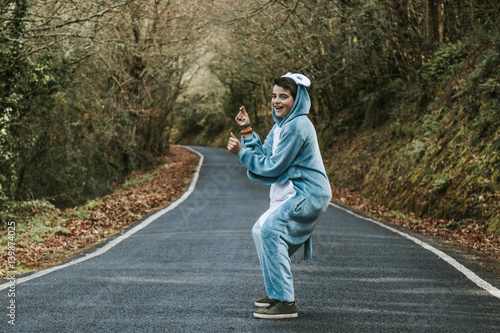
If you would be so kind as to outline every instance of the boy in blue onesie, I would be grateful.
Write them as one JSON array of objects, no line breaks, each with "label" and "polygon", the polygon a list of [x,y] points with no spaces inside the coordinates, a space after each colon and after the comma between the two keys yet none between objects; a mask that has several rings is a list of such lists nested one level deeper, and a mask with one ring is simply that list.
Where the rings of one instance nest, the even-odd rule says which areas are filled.
[{"label": "boy in blue onesie", "polygon": [[255,301],[255,305],[263,308],[254,312],[254,317],[268,319],[294,318],[298,316],[295,300],[292,275],[290,267],[290,256],[304,244],[304,258],[307,262],[311,257],[311,234],[320,215],[326,210],[331,198],[331,190],[320,152],[314,127],[307,116],[311,103],[306,87],[310,86],[310,81],[304,74],[288,73],[273,81],[272,112],[275,124],[267,136],[263,145],[258,135],[250,128],[250,119],[243,106],[235,119],[240,126],[243,135],[241,142],[231,133],[227,149],[238,156],[241,162],[248,170],[249,178],[271,185],[270,194],[271,202],[269,208],[254,225],[252,232],[264,278],[267,296]]}]

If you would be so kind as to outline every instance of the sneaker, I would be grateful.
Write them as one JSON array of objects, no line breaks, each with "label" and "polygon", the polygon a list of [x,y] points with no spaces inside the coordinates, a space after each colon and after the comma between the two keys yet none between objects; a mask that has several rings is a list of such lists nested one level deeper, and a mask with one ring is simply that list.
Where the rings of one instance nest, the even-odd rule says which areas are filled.
[{"label": "sneaker", "polygon": [[298,312],[297,307],[295,301],[292,305],[288,305],[282,302],[278,301],[265,308],[261,309],[254,312],[254,317],[264,319],[281,319],[294,318],[298,317]]},{"label": "sneaker", "polygon": [[269,306],[275,303],[276,301],[271,299],[267,296],[262,298],[261,298],[255,301],[254,304],[257,307],[262,307],[264,308]]}]

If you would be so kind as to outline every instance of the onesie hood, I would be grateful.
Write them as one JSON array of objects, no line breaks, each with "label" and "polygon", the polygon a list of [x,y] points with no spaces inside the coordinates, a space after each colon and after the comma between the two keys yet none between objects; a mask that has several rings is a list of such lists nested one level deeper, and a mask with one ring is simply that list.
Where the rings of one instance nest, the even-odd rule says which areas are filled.
[{"label": "onesie hood", "polygon": [[311,106],[311,103],[309,95],[305,86],[298,84],[297,95],[292,108],[288,114],[284,117],[280,117],[276,116],[274,107],[272,107],[272,112],[273,118],[276,124],[281,127],[293,119],[299,116],[308,114]]}]

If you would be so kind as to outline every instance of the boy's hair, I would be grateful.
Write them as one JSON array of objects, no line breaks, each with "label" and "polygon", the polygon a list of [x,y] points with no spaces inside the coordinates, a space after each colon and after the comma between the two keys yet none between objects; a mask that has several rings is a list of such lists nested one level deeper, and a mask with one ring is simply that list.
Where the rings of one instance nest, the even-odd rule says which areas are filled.
[{"label": "boy's hair", "polygon": [[288,77],[281,77],[279,78],[273,79],[272,83],[275,85],[279,86],[287,90],[289,90],[295,102],[298,88],[297,85],[294,80]]}]

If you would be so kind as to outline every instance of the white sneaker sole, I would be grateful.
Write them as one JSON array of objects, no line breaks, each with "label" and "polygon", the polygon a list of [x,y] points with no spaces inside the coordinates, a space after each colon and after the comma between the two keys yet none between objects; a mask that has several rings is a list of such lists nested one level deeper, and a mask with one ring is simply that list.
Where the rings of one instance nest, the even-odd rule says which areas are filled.
[{"label": "white sneaker sole", "polygon": [[268,315],[264,314],[254,313],[254,317],[256,318],[265,319],[285,319],[294,318],[298,317],[298,313],[287,314],[273,315]]}]

